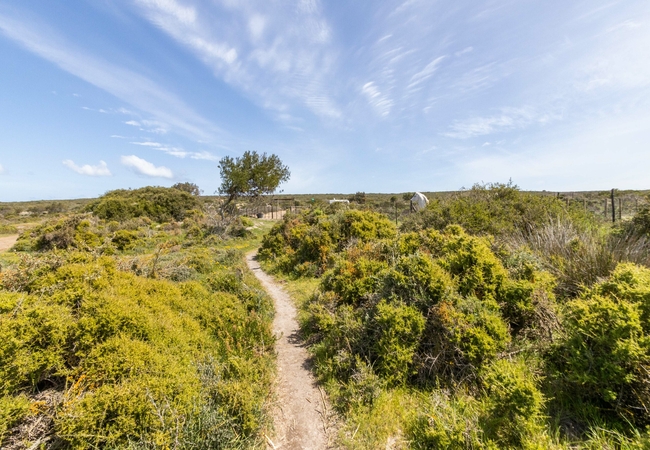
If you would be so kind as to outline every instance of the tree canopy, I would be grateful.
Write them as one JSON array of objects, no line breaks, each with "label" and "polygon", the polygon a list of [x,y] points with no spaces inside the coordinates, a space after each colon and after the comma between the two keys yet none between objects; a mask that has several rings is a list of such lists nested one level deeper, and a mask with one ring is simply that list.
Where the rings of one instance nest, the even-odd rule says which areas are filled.
[{"label": "tree canopy", "polygon": [[200,188],[195,183],[187,182],[179,182],[170,187],[180,190],[188,193],[195,196],[200,196],[201,192]]},{"label": "tree canopy", "polygon": [[234,158],[227,156],[219,161],[220,174],[222,182],[218,193],[228,196],[227,204],[239,197],[250,197],[255,198],[265,194],[272,194],[281,183],[288,181],[290,174],[289,168],[285,166],[277,155],[273,154],[269,155],[265,153],[261,155],[254,151],[247,151],[240,157]]}]

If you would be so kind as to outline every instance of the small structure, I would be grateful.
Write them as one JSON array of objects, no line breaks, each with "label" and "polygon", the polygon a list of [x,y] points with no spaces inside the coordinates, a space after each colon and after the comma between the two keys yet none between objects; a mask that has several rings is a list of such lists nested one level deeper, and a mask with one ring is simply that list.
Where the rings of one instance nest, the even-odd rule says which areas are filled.
[{"label": "small structure", "polygon": [[32,212],[28,211],[21,211],[18,215],[21,217],[25,217],[33,215],[32,214]]},{"label": "small structure", "polygon": [[415,192],[413,196],[410,200],[411,204],[411,209],[415,211],[418,211],[424,209],[429,203],[429,201],[427,197],[423,194],[419,192]]},{"label": "small structure", "polygon": [[340,203],[350,204],[349,200],[345,199],[337,199],[333,198],[335,199],[329,200],[329,204]]}]

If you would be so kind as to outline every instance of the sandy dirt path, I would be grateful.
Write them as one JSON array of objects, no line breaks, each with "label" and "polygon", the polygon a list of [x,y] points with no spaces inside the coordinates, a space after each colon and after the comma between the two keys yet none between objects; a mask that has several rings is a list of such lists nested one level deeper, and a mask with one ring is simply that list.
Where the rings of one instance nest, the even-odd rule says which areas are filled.
[{"label": "sandy dirt path", "polygon": [[274,411],[275,435],[269,442],[269,448],[296,450],[318,450],[328,448],[328,407],[324,392],[317,385],[308,367],[308,354],[298,336],[299,327],[296,318],[296,310],[289,295],[280,287],[272,277],[262,271],[259,264],[255,259],[256,251],[246,254],[247,264],[274,300],[276,311],[276,315],[273,324],[273,330],[277,339],[276,344],[278,371],[277,389],[278,403]]},{"label": "sandy dirt path", "polygon": [[17,235],[4,236],[0,237],[0,252],[2,252],[8,250],[14,245],[17,240],[19,236],[19,235],[15,234]]}]

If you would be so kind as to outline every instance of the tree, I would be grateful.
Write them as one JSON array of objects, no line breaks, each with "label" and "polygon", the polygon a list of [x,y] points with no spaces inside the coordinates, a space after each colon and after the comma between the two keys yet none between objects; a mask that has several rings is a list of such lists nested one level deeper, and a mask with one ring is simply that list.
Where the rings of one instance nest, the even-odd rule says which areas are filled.
[{"label": "tree", "polygon": [[364,192],[358,192],[351,196],[348,200],[351,202],[355,202],[359,204],[365,204],[366,202],[366,193]]},{"label": "tree", "polygon": [[269,156],[265,153],[261,155],[254,151],[246,151],[242,156],[234,159],[228,156],[222,158],[219,162],[220,174],[222,182],[218,193],[228,196],[226,206],[239,197],[247,197],[256,198],[265,194],[272,194],[280,184],[287,181],[290,176],[289,168],[282,163],[278,156],[273,154]]},{"label": "tree", "polygon": [[187,182],[180,183],[180,182],[173,185],[172,188],[187,192],[195,196],[200,196],[201,192],[201,191],[197,185],[193,183]]}]

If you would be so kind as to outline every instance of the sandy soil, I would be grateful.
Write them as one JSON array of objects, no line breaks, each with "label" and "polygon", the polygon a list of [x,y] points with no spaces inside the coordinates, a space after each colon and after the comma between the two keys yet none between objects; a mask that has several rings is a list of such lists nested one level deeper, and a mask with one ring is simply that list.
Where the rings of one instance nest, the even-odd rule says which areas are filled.
[{"label": "sandy soil", "polygon": [[18,239],[19,235],[15,234],[17,235],[4,236],[0,237],[0,252],[6,251],[12,247]]},{"label": "sandy soil", "polygon": [[246,255],[247,264],[274,300],[276,311],[273,327],[277,340],[276,344],[278,371],[276,390],[278,401],[274,412],[275,436],[268,439],[269,448],[296,450],[316,450],[328,448],[329,422],[330,410],[324,392],[317,385],[309,369],[308,354],[298,335],[298,327],[295,308],[288,294],[278,285],[272,277],[263,272],[255,259],[256,251]]}]

